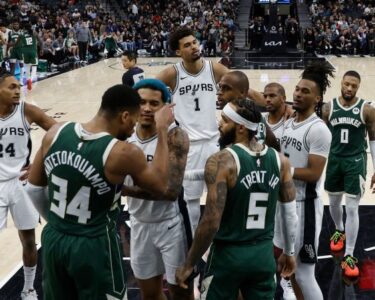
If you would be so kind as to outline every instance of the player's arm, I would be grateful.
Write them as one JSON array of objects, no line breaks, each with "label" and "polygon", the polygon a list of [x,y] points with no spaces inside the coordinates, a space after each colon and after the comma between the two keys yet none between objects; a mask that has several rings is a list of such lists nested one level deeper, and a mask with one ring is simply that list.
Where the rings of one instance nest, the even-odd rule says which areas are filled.
[{"label": "player's arm", "polygon": [[177,76],[176,69],[172,66],[169,67],[163,70],[158,74],[157,74],[155,78],[160,80],[164,82],[167,85],[167,87],[168,85],[173,92],[176,86],[176,74]]},{"label": "player's arm", "polygon": [[278,262],[280,272],[283,277],[291,276],[295,272],[296,264],[294,256],[295,248],[295,240],[298,217],[296,211],[296,204],[295,199],[296,195],[294,183],[290,171],[291,167],[289,162],[281,152],[279,155],[281,163],[281,182],[279,191],[279,195],[281,219],[281,223],[284,241],[284,246],[283,253]]},{"label": "player's arm", "polygon": [[324,103],[322,107],[322,118],[327,125],[329,121],[329,116],[331,108],[331,102],[327,102],[329,103]]},{"label": "player's arm", "polygon": [[310,146],[308,158],[307,166],[303,168],[292,168],[293,179],[301,180],[307,182],[317,182],[320,178],[323,172],[325,165],[329,152],[332,137],[330,132],[328,128],[323,123],[319,123],[325,126],[319,126],[313,125],[310,130],[308,134],[309,146]]},{"label": "player's arm", "polygon": [[266,133],[265,144],[270,147],[274,148],[275,150],[280,151],[280,145],[271,129],[270,128],[266,123],[264,123],[266,127]]},{"label": "player's arm", "polygon": [[136,186],[124,186],[122,192],[123,196],[129,196],[146,200],[160,200],[175,201],[181,191],[183,178],[187,160],[187,156],[189,148],[189,141],[188,136],[185,131],[180,128],[176,127],[169,132],[168,137],[169,159],[169,165],[168,186],[164,194],[154,194],[147,191]]},{"label": "player's arm", "polygon": [[54,119],[47,115],[43,110],[36,106],[28,103],[25,103],[25,115],[29,123],[30,124],[35,123],[42,128],[47,131],[48,130],[54,125],[57,123]]},{"label": "player's arm", "polygon": [[370,188],[372,189],[372,193],[375,193],[375,141],[375,109],[372,105],[366,104],[364,108],[364,120],[366,124],[366,128],[368,133],[369,139],[369,146],[371,154],[373,165],[374,173],[371,179],[371,184]]},{"label": "player's arm", "polygon": [[215,78],[215,82],[218,83],[221,79],[223,75],[229,72],[229,69],[223,65],[219,63],[215,62],[212,63],[212,64],[214,76]]},{"label": "player's arm", "polygon": [[252,100],[258,105],[264,107],[266,106],[266,99],[265,99],[263,94],[262,93],[257,91],[250,88],[249,87],[248,96],[251,100]]},{"label": "player's arm", "polygon": [[59,123],[54,126],[47,132],[42,141],[42,144],[37,152],[32,164],[28,178],[28,181],[25,189],[35,207],[42,217],[46,219],[50,204],[48,197],[47,184],[47,176],[45,170],[43,161],[46,154],[51,144],[53,139],[56,134],[62,123]]},{"label": "player's arm", "polygon": [[195,233],[193,243],[190,249],[185,263],[176,273],[177,282],[182,288],[187,288],[185,282],[192,272],[193,268],[209,247],[215,235],[219,228],[226,201],[228,187],[234,186],[235,178],[237,175],[235,162],[231,154],[227,151],[223,150],[211,156],[207,161],[205,167],[205,182],[207,186],[207,192],[206,205],[204,213]]}]

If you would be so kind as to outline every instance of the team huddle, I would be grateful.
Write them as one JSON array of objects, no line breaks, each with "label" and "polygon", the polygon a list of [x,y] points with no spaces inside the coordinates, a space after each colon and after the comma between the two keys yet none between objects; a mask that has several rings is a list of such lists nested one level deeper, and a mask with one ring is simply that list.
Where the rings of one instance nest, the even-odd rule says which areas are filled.
[{"label": "team huddle", "polygon": [[[6,226],[7,209],[11,211],[23,245],[25,284],[21,299],[38,299],[33,286],[36,262],[35,233],[39,213],[47,222],[42,232],[43,286],[44,299],[126,299],[127,291],[122,252],[116,230],[116,222],[121,210],[121,196],[127,196],[131,227],[130,262],[143,299],[166,299],[163,290],[163,278],[167,280],[170,299],[274,299],[276,286],[275,273],[281,276],[280,285],[292,286],[296,299],[315,300],[324,299],[315,275],[323,213],[322,185],[329,195],[330,213],[337,229],[329,242],[332,252],[341,257],[342,275],[354,280],[360,273],[354,253],[359,225],[358,208],[365,186],[368,146],[375,167],[375,108],[356,96],[362,78],[356,71],[346,71],[341,82],[341,95],[330,101],[322,101],[335,72],[329,63],[307,65],[295,87],[292,106],[287,104],[284,86],[275,82],[267,84],[262,93],[250,89],[248,77],[242,71],[230,71],[221,64],[201,59],[198,42],[192,31],[186,28],[178,28],[170,37],[170,47],[183,61],[163,70],[155,79],[138,79],[132,87],[122,84],[110,87],[104,94],[97,114],[87,123],[66,122],[57,124],[37,107],[20,101],[20,84],[10,73],[0,73],[0,174],[1,178],[0,229]],[[33,121],[47,131],[29,170],[27,149],[30,125]],[[200,215],[200,198],[206,188],[207,194],[204,213]],[[21,170],[26,170],[27,183],[24,188],[19,179]],[[342,197],[345,193],[346,215],[345,225],[343,219]],[[374,193],[375,173],[370,181]],[[26,132],[21,138],[11,132]],[[220,108],[221,118],[217,121],[216,110]],[[326,166],[325,183],[321,179]],[[14,163],[16,159],[18,172],[14,172]]]}]

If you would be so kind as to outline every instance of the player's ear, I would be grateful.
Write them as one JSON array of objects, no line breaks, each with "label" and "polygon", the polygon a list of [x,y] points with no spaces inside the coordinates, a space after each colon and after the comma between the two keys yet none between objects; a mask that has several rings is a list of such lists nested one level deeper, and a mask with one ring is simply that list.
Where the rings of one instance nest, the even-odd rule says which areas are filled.
[{"label": "player's ear", "polygon": [[179,56],[181,56],[181,52],[178,48],[176,51],[176,55]]},{"label": "player's ear", "polygon": [[131,116],[130,115],[129,111],[126,110],[122,112],[121,113],[120,115],[121,123],[126,123],[127,119]]}]

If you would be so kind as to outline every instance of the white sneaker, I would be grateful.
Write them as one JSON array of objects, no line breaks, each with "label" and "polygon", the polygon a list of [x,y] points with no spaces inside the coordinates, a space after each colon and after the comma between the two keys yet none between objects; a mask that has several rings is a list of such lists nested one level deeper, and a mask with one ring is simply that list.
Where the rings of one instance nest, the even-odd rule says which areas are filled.
[{"label": "white sneaker", "polygon": [[31,289],[27,291],[22,291],[21,295],[21,299],[24,300],[38,300],[37,294],[35,290],[33,289]]},{"label": "white sneaker", "polygon": [[283,278],[281,278],[280,283],[281,288],[282,286],[283,292],[283,299],[286,300],[295,300],[297,299],[295,295],[293,290],[291,281]]}]

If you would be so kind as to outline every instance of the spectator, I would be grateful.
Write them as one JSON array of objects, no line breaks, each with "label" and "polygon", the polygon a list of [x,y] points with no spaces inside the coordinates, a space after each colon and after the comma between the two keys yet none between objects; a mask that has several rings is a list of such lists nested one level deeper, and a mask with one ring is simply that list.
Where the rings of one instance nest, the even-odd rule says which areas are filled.
[{"label": "spectator", "polygon": [[123,74],[122,81],[124,85],[132,86],[139,81],[145,78],[145,74],[143,70],[136,65],[137,63],[137,57],[135,53],[133,52],[124,52],[122,55],[122,61],[123,67],[128,71]]},{"label": "spectator", "polygon": [[88,45],[90,41],[91,38],[90,31],[88,27],[87,21],[78,21],[78,26],[76,30],[76,35],[78,44],[79,52],[79,57],[81,62],[87,62],[86,56],[87,54]]}]

